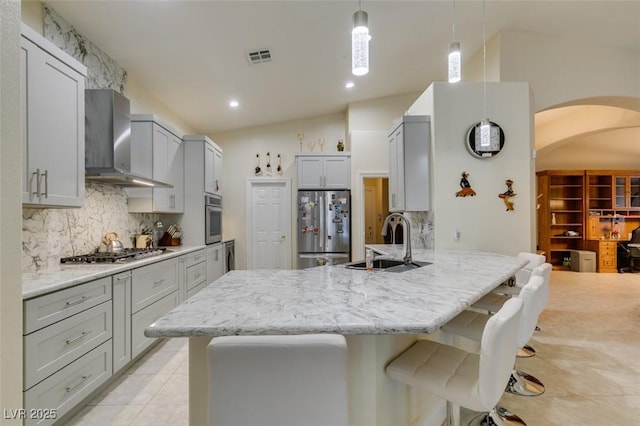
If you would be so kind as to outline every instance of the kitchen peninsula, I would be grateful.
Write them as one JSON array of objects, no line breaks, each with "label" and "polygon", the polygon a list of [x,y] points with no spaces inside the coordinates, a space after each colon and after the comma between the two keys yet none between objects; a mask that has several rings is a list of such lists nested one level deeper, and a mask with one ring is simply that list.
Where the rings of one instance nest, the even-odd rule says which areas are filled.
[{"label": "kitchen peninsula", "polygon": [[[265,270],[233,271],[214,282],[148,327],[145,332],[148,337],[189,337],[190,425],[207,424],[207,398],[206,347],[212,337],[230,335],[337,333],[347,336],[349,359],[349,399],[350,425],[407,424],[417,416],[428,415],[445,407],[441,400],[433,399],[410,405],[409,390],[385,377],[384,365],[417,338],[416,334],[433,333],[441,326],[523,267],[525,262],[515,257],[476,251],[436,251],[416,249],[413,254],[416,260],[431,262],[428,266],[401,273],[355,270],[340,265],[319,267],[303,270]],[[372,246],[377,252],[395,256],[399,250],[392,246]]]}]

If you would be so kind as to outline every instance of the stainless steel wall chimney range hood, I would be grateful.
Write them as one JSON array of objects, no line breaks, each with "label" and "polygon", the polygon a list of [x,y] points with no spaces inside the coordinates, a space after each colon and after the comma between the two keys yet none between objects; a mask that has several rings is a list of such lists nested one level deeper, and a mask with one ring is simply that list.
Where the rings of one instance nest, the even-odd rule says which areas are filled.
[{"label": "stainless steel wall chimney range hood", "polygon": [[[131,138],[130,103],[128,99],[119,93],[111,89],[87,89],[85,93],[85,179],[105,183],[126,187],[172,187],[172,185],[154,180],[149,176],[140,175],[131,170]],[[150,162],[153,154],[148,152]]]}]

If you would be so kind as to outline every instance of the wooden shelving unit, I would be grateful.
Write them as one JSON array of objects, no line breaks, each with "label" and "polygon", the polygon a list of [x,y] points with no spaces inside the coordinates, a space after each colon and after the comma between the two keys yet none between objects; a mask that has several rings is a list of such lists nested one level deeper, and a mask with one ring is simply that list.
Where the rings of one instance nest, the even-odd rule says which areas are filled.
[{"label": "wooden shelving unit", "polygon": [[555,268],[563,268],[563,261],[570,257],[571,250],[578,250],[584,235],[584,171],[574,171],[553,170],[538,173],[538,191],[540,207],[538,211],[538,240],[539,250],[544,251],[548,262],[552,263]]},{"label": "wooden shelving unit", "polygon": [[564,258],[570,258],[570,250],[593,250],[598,254],[598,271],[609,272],[616,272],[616,244],[621,241],[625,241],[629,233],[640,225],[640,171],[620,170],[550,170],[537,173],[538,179],[538,250],[545,252],[548,261],[554,265],[554,269],[568,269],[563,264]]}]

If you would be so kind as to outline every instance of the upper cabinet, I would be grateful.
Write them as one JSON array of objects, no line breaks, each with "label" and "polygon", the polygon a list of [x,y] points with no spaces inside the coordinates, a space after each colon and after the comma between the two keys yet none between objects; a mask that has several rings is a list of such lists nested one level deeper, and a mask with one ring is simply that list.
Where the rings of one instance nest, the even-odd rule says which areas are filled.
[{"label": "upper cabinet", "polygon": [[403,116],[401,121],[395,125],[389,135],[389,211],[430,211],[430,181],[429,176],[430,166],[429,161],[430,139],[430,116]]},{"label": "upper cabinet", "polygon": [[187,195],[192,192],[198,201],[203,201],[205,193],[222,195],[222,168],[223,150],[205,135],[188,135],[184,136],[185,146],[185,174],[189,184],[186,189]]},{"label": "upper cabinet", "polygon": [[20,58],[22,145],[22,204],[31,207],[82,207],[84,200],[84,141],[85,137],[84,116],[84,97],[86,68],[81,64],[28,27],[23,24],[21,28],[21,47]]},{"label": "upper cabinet", "polygon": [[351,181],[350,154],[341,152],[340,153],[296,154],[297,172],[297,185],[298,189],[350,189]]},{"label": "upper cabinet", "polygon": [[222,190],[222,150],[214,143],[207,143],[204,143],[205,166],[204,167],[204,189],[206,193],[215,194],[221,194]]},{"label": "upper cabinet", "polygon": [[626,175],[620,175],[616,174],[615,179],[615,209],[621,209],[640,210],[640,172],[636,171],[637,172],[631,172]]},{"label": "upper cabinet", "polygon": [[[184,153],[181,135],[154,115],[131,115],[131,166],[133,171],[144,176],[151,176],[154,180],[171,184],[172,188],[135,188],[127,189],[129,212],[149,212],[182,213],[184,209]],[[153,161],[148,161],[149,152],[151,153]]]}]

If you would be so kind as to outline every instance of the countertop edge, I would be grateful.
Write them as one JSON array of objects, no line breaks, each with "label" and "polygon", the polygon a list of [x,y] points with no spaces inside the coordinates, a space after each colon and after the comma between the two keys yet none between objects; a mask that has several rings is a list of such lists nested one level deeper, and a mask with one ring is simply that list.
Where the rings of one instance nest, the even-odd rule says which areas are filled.
[{"label": "countertop edge", "polygon": [[[188,254],[206,248],[206,245],[200,246],[171,246],[166,249],[172,252],[153,257],[121,264],[99,265],[100,266],[71,265],[65,266],[69,271],[76,267],[81,275],[75,276],[71,278],[56,278],[52,276],[56,274],[54,269],[38,271],[31,273],[24,273],[22,278],[23,288],[22,295],[23,301],[87,282],[102,278],[162,261]],[[42,276],[46,274],[52,274],[51,281],[33,288],[28,288],[30,284],[38,280],[29,276]],[[87,270],[86,274],[82,274],[83,267],[87,268],[96,268],[95,272]]]}]

